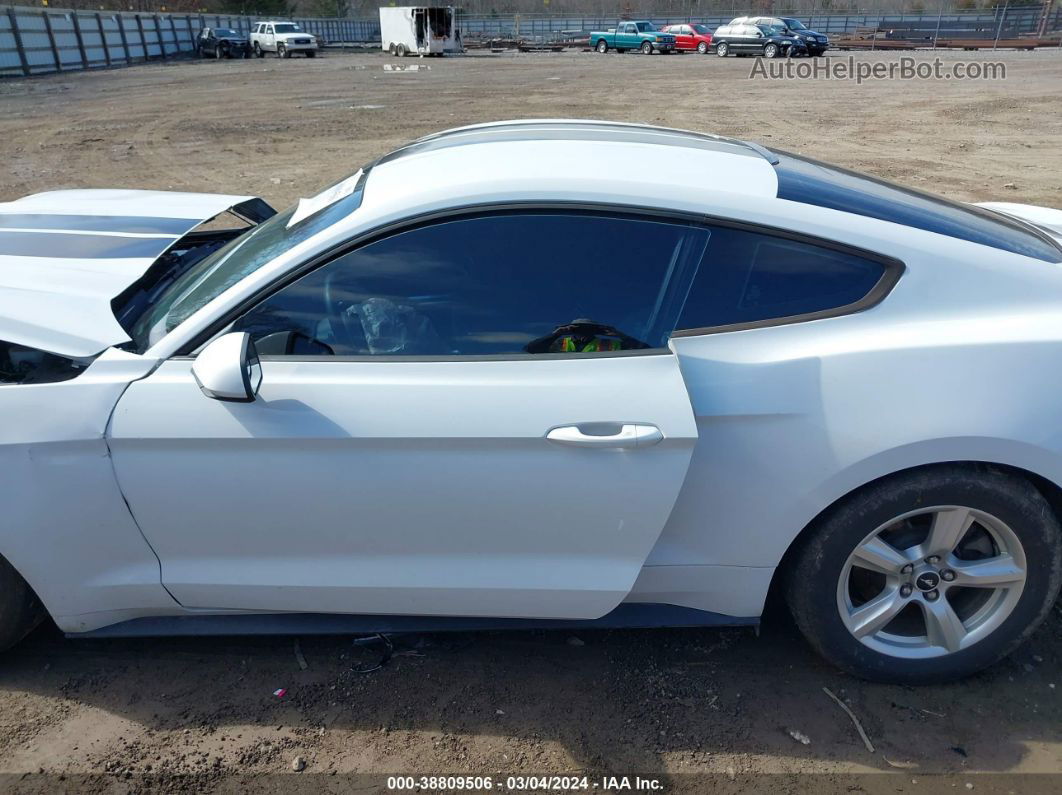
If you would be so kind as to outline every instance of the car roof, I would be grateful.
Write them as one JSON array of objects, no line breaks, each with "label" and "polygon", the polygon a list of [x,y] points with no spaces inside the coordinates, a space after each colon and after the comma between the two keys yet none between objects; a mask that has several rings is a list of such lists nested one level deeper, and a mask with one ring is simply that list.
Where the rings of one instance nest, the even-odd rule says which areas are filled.
[{"label": "car roof", "polygon": [[[759,145],[729,138],[682,130],[615,122],[543,119],[491,123],[453,129],[418,139],[389,153],[366,166],[365,209],[383,195],[395,200],[400,194],[413,203],[429,186],[432,174],[443,174],[451,195],[475,197],[498,187],[532,191],[543,197],[577,188],[584,193],[600,193],[603,202],[621,184],[677,194],[708,189],[774,199],[777,193],[777,177],[772,166],[776,156]],[[681,154],[689,167],[663,176],[655,164],[669,154]]]}]

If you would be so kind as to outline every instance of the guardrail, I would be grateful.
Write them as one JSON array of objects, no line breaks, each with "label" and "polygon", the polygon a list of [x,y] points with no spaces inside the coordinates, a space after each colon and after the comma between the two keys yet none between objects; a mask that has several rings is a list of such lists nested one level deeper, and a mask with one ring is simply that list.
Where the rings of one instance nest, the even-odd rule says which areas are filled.
[{"label": "guardrail", "polygon": [[[194,51],[194,38],[202,27],[226,27],[246,32],[260,17],[217,14],[142,13],[18,7],[0,7],[0,76],[22,76],[122,65],[186,55]],[[923,32],[927,38],[984,38],[1015,37],[1062,29],[1062,7],[1045,16],[1043,7],[1029,6],[949,14],[831,14],[797,15],[808,27],[834,36],[870,28]],[[458,25],[465,40],[490,37],[544,41],[560,38],[562,34],[615,27],[616,17],[509,15],[505,16],[460,16]],[[305,30],[331,43],[380,43],[379,21],[375,19],[310,19],[294,19]],[[732,14],[721,16],[649,17],[657,25],[684,22],[702,22],[713,28],[730,21]]]}]

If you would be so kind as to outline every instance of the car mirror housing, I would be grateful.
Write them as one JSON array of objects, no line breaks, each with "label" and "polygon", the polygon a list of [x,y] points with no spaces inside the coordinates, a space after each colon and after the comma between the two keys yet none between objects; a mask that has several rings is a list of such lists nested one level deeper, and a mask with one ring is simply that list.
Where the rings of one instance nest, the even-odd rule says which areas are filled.
[{"label": "car mirror housing", "polygon": [[201,350],[192,366],[192,374],[203,393],[213,399],[232,402],[251,402],[255,400],[262,378],[261,363],[253,341],[247,332],[232,332],[215,339],[209,343]]}]

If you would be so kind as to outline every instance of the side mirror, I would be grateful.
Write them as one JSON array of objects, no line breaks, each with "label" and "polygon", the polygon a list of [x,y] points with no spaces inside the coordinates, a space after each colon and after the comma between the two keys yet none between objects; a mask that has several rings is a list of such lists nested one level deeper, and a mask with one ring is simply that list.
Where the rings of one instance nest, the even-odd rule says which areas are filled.
[{"label": "side mirror", "polygon": [[247,332],[231,332],[211,341],[198,355],[192,367],[192,373],[203,394],[214,399],[233,402],[254,402],[262,379],[262,372],[259,357],[253,341]]}]

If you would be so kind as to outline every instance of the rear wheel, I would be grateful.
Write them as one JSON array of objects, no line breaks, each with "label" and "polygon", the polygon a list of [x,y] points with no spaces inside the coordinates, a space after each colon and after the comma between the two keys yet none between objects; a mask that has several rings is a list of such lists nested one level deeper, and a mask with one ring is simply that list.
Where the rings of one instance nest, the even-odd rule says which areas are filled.
[{"label": "rear wheel", "polygon": [[640,48],[642,53],[648,55],[652,53],[653,48],[651,42],[645,41],[647,42],[643,42]]},{"label": "rear wheel", "polygon": [[214,49],[214,55],[215,59],[220,59],[224,57],[225,53],[221,45],[216,45]]},{"label": "rear wheel", "polygon": [[1017,647],[1042,622],[1057,595],[1062,574],[1062,529],[1043,495],[1021,477],[982,466],[944,465],[900,474],[871,484],[828,511],[795,553],[786,573],[787,598],[795,620],[809,641],[826,659],[858,676],[881,681],[918,684],[958,679],[992,665]]},{"label": "rear wheel", "polygon": [[709,48],[707,42],[701,41],[697,47],[697,52],[703,55],[707,53]]},{"label": "rear wheel", "polygon": [[597,43],[596,48],[597,52],[602,54],[607,53],[608,49],[608,45],[606,41],[602,39]]},{"label": "rear wheel", "polygon": [[16,644],[38,624],[44,616],[44,610],[31,588],[5,558],[0,557],[0,652]]},{"label": "rear wheel", "polygon": [[393,43],[389,43],[388,50],[389,55],[394,56],[396,53],[396,48],[394,43],[392,42]]},{"label": "rear wheel", "polygon": [[400,43],[396,45],[396,56],[400,58],[405,57],[407,50],[406,46],[404,44]]},{"label": "rear wheel", "polygon": [[727,42],[722,42],[717,45],[716,53],[720,57],[726,57],[729,53],[729,48]]}]

